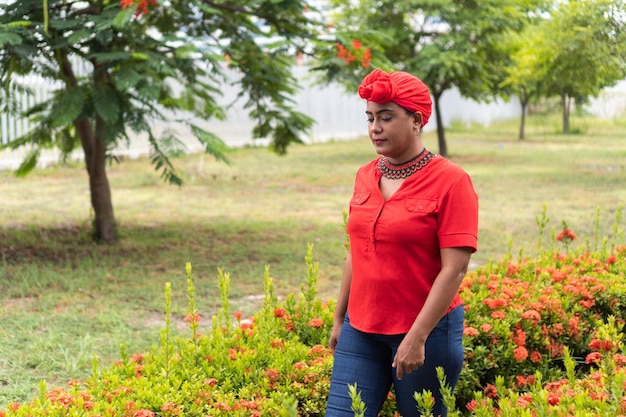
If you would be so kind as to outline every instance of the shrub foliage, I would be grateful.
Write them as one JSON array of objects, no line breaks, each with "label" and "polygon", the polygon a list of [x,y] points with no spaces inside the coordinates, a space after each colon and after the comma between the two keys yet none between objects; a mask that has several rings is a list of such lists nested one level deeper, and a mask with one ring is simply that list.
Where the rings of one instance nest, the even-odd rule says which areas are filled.
[{"label": "shrub foliage", "polygon": [[[573,248],[572,244],[578,237],[564,224],[561,233],[552,233],[549,248],[541,250],[533,257],[505,255],[503,260],[480,267],[468,273],[460,289],[466,310],[465,337],[466,364],[454,394],[448,392],[449,416],[549,416],[626,415],[626,356],[622,333],[626,311],[626,245],[617,245],[618,237],[623,241],[620,206],[612,236]],[[281,300],[276,297],[268,266],[264,276],[264,304],[254,316],[245,318],[229,309],[229,275],[219,270],[222,307],[208,326],[199,326],[204,319],[198,314],[195,302],[192,265],[185,265],[189,304],[186,319],[189,329],[184,336],[174,335],[171,328],[170,285],[166,285],[165,318],[159,344],[150,352],[129,354],[122,348],[120,360],[108,369],[102,369],[94,358],[92,376],[83,381],[69,381],[66,387],[50,388],[42,381],[39,397],[23,404],[13,403],[0,412],[0,417],[27,416],[99,416],[103,417],[236,416],[323,416],[333,359],[327,344],[335,303],[321,301],[317,295],[318,263],[313,261],[313,247],[309,246],[305,260],[309,271],[300,292]],[[429,416],[428,394],[416,393],[423,416]],[[396,417],[392,392],[380,416]],[[359,403],[358,386],[351,389],[357,416],[365,405]],[[543,219],[537,223],[543,228],[548,221]],[[445,375],[439,375],[446,391]]]}]

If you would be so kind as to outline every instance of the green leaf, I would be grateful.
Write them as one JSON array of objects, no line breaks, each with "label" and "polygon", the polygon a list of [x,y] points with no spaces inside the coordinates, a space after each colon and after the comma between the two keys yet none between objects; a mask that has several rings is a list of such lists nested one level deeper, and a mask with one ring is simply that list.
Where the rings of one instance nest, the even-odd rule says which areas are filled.
[{"label": "green leaf", "polygon": [[75,121],[83,110],[85,98],[80,88],[69,88],[67,89],[58,91],[55,97],[51,102],[51,110],[50,117],[53,128],[58,127],[62,127]]},{"label": "green leaf", "polygon": [[89,59],[94,59],[101,63],[108,63],[118,61],[123,61],[128,59],[132,56],[130,53],[122,51],[113,51],[109,52],[103,52],[93,53],[88,56]]},{"label": "green leaf", "polygon": [[15,172],[15,175],[19,177],[23,177],[25,176],[36,167],[38,159],[40,152],[39,148],[35,148],[30,151],[26,157],[22,162]]},{"label": "green leaf", "polygon": [[230,165],[230,163],[225,154],[231,150],[224,141],[214,134],[203,129],[196,125],[189,124],[193,134],[204,146],[206,152],[214,156],[216,159]]},{"label": "green leaf", "polygon": [[70,35],[68,39],[68,43],[72,45],[83,42],[84,41],[94,36],[92,31],[88,30],[79,30]]},{"label": "green leaf", "polygon": [[21,36],[17,34],[12,32],[4,31],[0,27],[0,48],[5,48],[8,46],[13,46],[21,44],[23,40]]},{"label": "green leaf", "polygon": [[120,109],[118,97],[111,85],[106,83],[96,83],[93,88],[92,101],[95,110],[102,119],[108,124],[112,124],[116,123],[120,116]]},{"label": "green leaf", "polygon": [[134,8],[129,7],[122,10],[117,13],[111,23],[115,29],[122,29],[131,22],[131,19],[134,14]]}]

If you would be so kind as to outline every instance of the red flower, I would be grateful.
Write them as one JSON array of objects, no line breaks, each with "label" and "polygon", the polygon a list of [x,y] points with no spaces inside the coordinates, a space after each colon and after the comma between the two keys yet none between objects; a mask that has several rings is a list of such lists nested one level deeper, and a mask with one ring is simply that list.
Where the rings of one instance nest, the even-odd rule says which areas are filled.
[{"label": "red flower", "polygon": [[276,308],[274,311],[274,317],[279,318],[285,317],[287,315],[287,311],[283,308]]},{"label": "red flower", "polygon": [[364,53],[362,57],[361,62],[362,66],[367,69],[370,67],[371,57],[371,52],[370,48],[367,48]]},{"label": "red flower", "polygon": [[514,357],[516,361],[521,362],[527,359],[528,357],[528,351],[525,347],[521,346],[514,349],[513,354]]},{"label": "red flower", "polygon": [[478,330],[473,327],[469,326],[466,326],[463,332],[464,337],[465,336],[474,337],[479,335],[479,334]]},{"label": "red flower", "polygon": [[577,235],[571,231],[568,227],[564,227],[562,231],[556,236],[556,240],[568,242],[576,239]]},{"label": "red flower", "polygon": [[519,396],[517,400],[517,405],[520,407],[525,408],[529,406],[533,402],[532,397],[528,394],[524,394],[520,396]]},{"label": "red flower", "polygon": [[274,382],[275,382],[279,379],[280,375],[280,372],[276,369],[271,368],[267,368],[265,372],[265,374],[269,381]]},{"label": "red flower", "polygon": [[485,395],[490,398],[496,398],[497,396],[497,389],[495,385],[491,384],[488,383],[484,389]]},{"label": "red flower", "polygon": [[484,323],[480,326],[480,330],[485,333],[487,333],[493,329],[493,325],[492,325],[488,323]]},{"label": "red flower", "polygon": [[272,347],[277,349],[281,349],[284,348],[284,342],[280,339],[274,339],[270,341],[271,348]]},{"label": "red flower", "polygon": [[153,411],[145,409],[141,409],[133,412],[133,417],[154,417],[155,415],[155,413]]},{"label": "red flower", "polygon": [[478,404],[476,400],[474,399],[467,403],[465,407],[471,412],[474,412]]},{"label": "red flower", "polygon": [[553,406],[556,405],[558,405],[560,401],[560,395],[557,393],[549,393],[548,396],[548,403]]},{"label": "red flower", "polygon": [[323,326],[324,323],[322,319],[320,318],[313,318],[308,322],[308,326],[318,328],[322,326]]},{"label": "red flower", "polygon": [[338,58],[342,60],[348,65],[353,61],[355,60],[355,57],[351,55],[349,51],[342,45],[338,43],[337,42],[336,46],[338,50],[337,55]]},{"label": "red flower", "polygon": [[201,320],[201,316],[198,314],[187,314],[189,315],[185,316],[184,321],[187,322],[191,324],[196,324]]},{"label": "red flower", "polygon": [[120,0],[120,5],[122,9],[126,9],[128,7],[133,5],[134,1],[135,0]]},{"label": "red flower", "polygon": [[541,353],[537,351],[533,351],[530,355],[530,360],[535,363],[539,363],[542,361],[542,357]]},{"label": "red flower", "polygon": [[356,39],[355,38],[352,42],[352,45],[354,49],[360,49],[362,46],[361,42]]},{"label": "red flower", "polygon": [[613,350],[614,346],[613,342],[608,340],[604,341],[597,339],[593,339],[589,344],[590,349],[601,352],[609,352]]},{"label": "red flower", "polygon": [[523,313],[522,314],[522,319],[527,320],[533,322],[534,326],[535,324],[536,326],[541,319],[541,317],[540,313],[535,310],[528,310]]},{"label": "red flower", "polygon": [[214,378],[209,378],[205,379],[204,383],[209,386],[214,386],[218,383],[218,379]]},{"label": "red flower", "polygon": [[585,361],[587,364],[596,363],[600,362],[600,361],[602,358],[602,354],[598,352],[591,352],[593,353],[588,354],[585,360]]},{"label": "red flower", "polygon": [[130,362],[132,363],[132,362],[140,364],[143,363],[144,359],[144,355],[142,354],[133,354],[129,359]]}]

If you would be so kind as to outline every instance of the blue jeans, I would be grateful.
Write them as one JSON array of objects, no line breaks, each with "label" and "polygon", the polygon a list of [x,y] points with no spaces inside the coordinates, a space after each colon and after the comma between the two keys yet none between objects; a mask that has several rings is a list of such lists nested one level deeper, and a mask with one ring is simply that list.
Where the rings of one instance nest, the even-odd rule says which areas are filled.
[{"label": "blue jeans", "polygon": [[335,354],[329,395],[325,417],[354,417],[347,385],[357,384],[357,390],[366,406],[365,417],[376,417],[381,409],[393,383],[396,395],[397,408],[402,417],[420,417],[414,397],[414,393],[429,390],[435,399],[434,416],[447,417],[447,411],[442,404],[439,382],[436,373],[436,367],[442,367],[445,371],[447,383],[452,388],[457,384],[464,360],[464,354],[462,342],[464,315],[463,306],[458,306],[442,318],[430,334],[425,345],[425,364],[410,374],[405,374],[402,380],[397,380],[395,369],[391,366],[395,353],[405,334],[395,335],[385,335],[365,333],[352,328],[347,314],[340,334]]}]

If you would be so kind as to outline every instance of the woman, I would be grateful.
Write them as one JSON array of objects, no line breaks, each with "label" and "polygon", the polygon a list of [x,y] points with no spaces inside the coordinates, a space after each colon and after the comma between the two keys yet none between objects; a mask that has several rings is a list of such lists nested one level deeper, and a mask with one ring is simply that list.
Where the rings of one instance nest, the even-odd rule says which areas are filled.
[{"label": "woman", "polygon": [[415,76],[398,70],[390,73],[377,69],[365,77],[359,88],[359,96],[367,101],[368,134],[380,157],[360,168],[357,173],[347,226],[350,242],[350,252],[346,260],[329,343],[334,355],[334,363],[326,417],[354,417],[347,386],[356,384],[366,407],[365,417],[377,416],[392,386],[395,390],[398,411],[404,417],[420,416],[413,393],[429,390],[435,399],[434,416],[447,416],[447,411],[442,404],[436,368],[443,367],[448,385],[454,387],[458,381],[464,358],[462,342],[464,312],[458,289],[467,270],[471,254],[477,250],[478,199],[468,174],[456,165],[424,148],[421,133],[431,114],[432,104],[428,88]]}]

